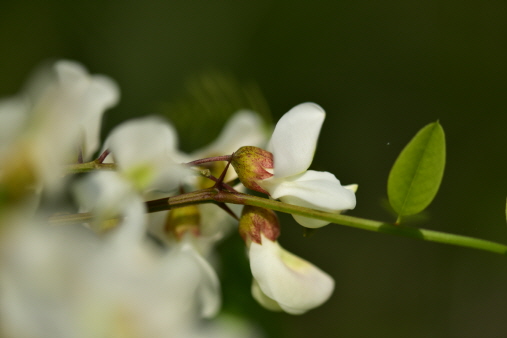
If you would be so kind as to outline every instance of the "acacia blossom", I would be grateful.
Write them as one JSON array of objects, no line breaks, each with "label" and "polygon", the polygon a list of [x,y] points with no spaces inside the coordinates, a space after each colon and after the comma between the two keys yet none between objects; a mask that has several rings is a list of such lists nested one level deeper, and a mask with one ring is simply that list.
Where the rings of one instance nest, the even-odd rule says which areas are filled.
[{"label": "acacia blossom", "polygon": [[278,242],[270,240],[261,234],[261,243],[252,242],[249,251],[250,266],[254,280],[252,286],[252,294],[259,303],[270,310],[282,310],[288,313],[297,315],[319,306],[329,299],[334,289],[334,282],[333,278],[314,265],[282,248]]},{"label": "acacia blossom", "polygon": [[[179,237],[167,246],[155,245],[147,233],[146,195],[155,191],[173,192],[192,172],[182,164],[187,158],[177,150],[176,130],[162,119],[150,117],[125,122],[114,129],[107,139],[103,149],[109,149],[111,153],[107,160],[116,163],[117,171],[96,171],[69,181],[63,175],[67,164],[89,160],[99,146],[99,130],[103,111],[116,103],[119,93],[115,83],[103,76],[89,75],[80,64],[60,60],[21,97],[0,102],[0,159],[6,160],[0,169],[0,186],[9,179],[6,163],[14,163],[20,167],[30,164],[36,178],[35,183],[44,183],[48,188],[63,187],[65,183],[72,183],[73,201],[79,211],[92,214],[86,226],[70,225],[63,227],[47,226],[47,216],[55,211],[46,207],[47,203],[40,206],[41,219],[13,208],[14,212],[2,214],[0,221],[3,228],[0,238],[0,312],[2,316],[1,336],[34,338],[93,337],[101,338],[148,337],[160,338],[179,337],[259,337],[259,332],[236,320],[205,321],[201,319],[215,317],[221,306],[219,279],[201,251],[201,231],[178,231]],[[259,132],[260,120],[251,113],[241,112],[232,119],[224,135],[202,152],[233,152],[226,145],[235,147],[247,144],[261,145],[264,139]],[[55,203],[68,198],[63,189],[54,189],[55,206],[64,208],[68,206]],[[24,161],[12,155],[23,156]],[[184,229],[188,224],[178,224]]]},{"label": "acacia blossom", "polygon": [[[177,153],[180,162],[190,162],[194,160],[227,154],[231,154],[240,147],[247,145],[264,146],[267,142],[267,134],[262,120],[258,114],[248,110],[239,110],[228,119],[217,138],[209,144],[188,154],[176,150],[177,139],[171,141],[174,146],[173,153]],[[202,221],[199,225],[199,238],[198,243],[202,253],[206,256],[217,242],[233,230],[236,222],[231,216],[221,210],[214,204],[200,204],[197,211]],[[170,245],[171,243],[165,233],[163,228],[169,212],[163,211],[150,214],[150,233]],[[210,180],[196,175],[189,175],[184,178],[184,186],[190,191],[209,187],[214,183]],[[225,162],[212,162],[207,165],[217,177],[225,167]],[[237,178],[235,171],[229,170],[224,178],[226,182]],[[241,211],[242,205],[227,205],[238,215]],[[167,194],[150,193],[150,199],[166,197]],[[234,187],[240,191],[245,188],[240,184]],[[172,135],[176,135],[175,130]]]},{"label": "acacia blossom", "polygon": [[52,228],[24,220],[3,234],[1,239],[0,262],[2,269],[0,280],[0,312],[2,316],[2,336],[36,338],[95,337],[99,338],[148,337],[164,338],[175,337],[201,337],[201,318],[213,317],[219,309],[220,299],[216,291],[218,281],[207,263],[185,243],[166,252],[162,253],[143,241],[133,245],[119,247],[112,245],[111,241],[118,233],[104,239],[97,238],[91,232],[76,228]]},{"label": "acacia blossom", "polygon": [[330,297],[334,289],[334,279],[312,264],[282,248],[277,240],[280,233],[280,227],[276,214],[271,210],[250,206],[245,206],[241,217],[239,230],[248,248],[248,253],[253,280],[252,287],[252,296],[265,308],[275,311],[284,311],[291,314],[301,314],[322,304]]},{"label": "acacia blossom", "polygon": [[[0,158],[8,157],[10,162],[24,163],[31,170],[36,182],[44,184],[51,191],[57,190],[62,184],[63,165],[77,160],[79,153],[85,161],[96,151],[99,143],[100,126],[103,112],[117,103],[119,96],[119,89],[114,81],[104,75],[90,75],[82,65],[72,61],[61,60],[37,72],[28,83],[24,91],[19,95],[0,101]],[[4,168],[4,174],[9,176],[9,168]]]},{"label": "acacia blossom", "polygon": [[160,117],[151,116],[128,120],[119,125],[111,131],[104,144],[103,150],[107,149],[112,153],[106,158],[106,162],[112,158],[117,165],[120,173],[133,184],[136,189],[142,192],[153,190],[168,192],[177,188],[184,177],[190,174],[189,170],[181,164],[183,156],[177,149],[177,134],[173,126]]},{"label": "acacia blossom", "polygon": [[[129,262],[129,264],[145,264],[138,259],[135,253],[139,252],[143,258],[146,254],[145,243],[147,217],[144,202],[131,185],[116,172],[95,172],[76,183],[74,191],[77,201],[85,211],[91,212],[94,216],[95,229],[107,230],[106,237],[108,244],[105,248],[111,256]],[[209,264],[200,254],[190,234],[183,234],[178,242],[170,248],[170,250],[161,257],[161,261],[168,261],[166,269],[171,270],[171,264],[184,265],[192,269],[194,276],[190,277],[195,285],[192,289],[197,294],[187,297],[186,302],[190,302],[193,297],[197,302],[201,316],[208,318],[215,316],[220,308],[220,288],[218,278]],[[114,217],[118,219],[112,226],[107,220]]]},{"label": "acacia blossom", "polygon": [[[273,198],[291,204],[334,213],[354,208],[356,203],[355,193],[356,185],[343,187],[334,175],[328,172],[308,170],[313,159],[320,130],[325,117],[325,112],[321,107],[313,103],[303,103],[293,108],[278,121],[267,148],[268,152],[254,147],[246,147],[239,150],[232,164],[239,173],[243,183],[254,190],[268,193]],[[293,215],[296,221],[305,227],[314,228],[322,227],[330,222]]]}]

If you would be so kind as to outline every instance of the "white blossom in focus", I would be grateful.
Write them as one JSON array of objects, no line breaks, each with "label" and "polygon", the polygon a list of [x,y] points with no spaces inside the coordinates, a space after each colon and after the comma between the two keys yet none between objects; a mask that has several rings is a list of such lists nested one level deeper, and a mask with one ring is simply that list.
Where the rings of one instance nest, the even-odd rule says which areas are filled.
[{"label": "white blossom in focus", "polygon": [[334,279],[312,264],[289,252],[282,248],[277,241],[271,241],[261,233],[261,243],[251,242],[249,252],[250,265],[253,277],[252,294],[259,303],[270,310],[282,310],[288,313],[297,315],[319,306],[330,297],[334,289]]},{"label": "white blossom in focus", "polygon": [[[293,108],[279,119],[267,148],[273,155],[274,166],[272,177],[259,181],[258,184],[270,194],[272,198],[281,200],[286,203],[302,206],[333,213],[348,209],[354,209],[356,202],[354,191],[357,186],[343,187],[333,173],[307,170],[312,162],[320,130],[325,117],[325,112],[321,107],[313,103],[303,103]],[[328,222],[301,216],[293,215],[296,221],[305,227],[316,228],[325,226]]]}]

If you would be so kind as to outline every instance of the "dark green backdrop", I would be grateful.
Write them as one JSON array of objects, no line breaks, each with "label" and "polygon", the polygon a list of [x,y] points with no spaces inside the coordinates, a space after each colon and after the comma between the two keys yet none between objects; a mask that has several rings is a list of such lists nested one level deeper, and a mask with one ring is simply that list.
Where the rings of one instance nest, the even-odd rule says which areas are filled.
[{"label": "dark green backdrop", "polygon": [[[275,121],[292,106],[305,101],[318,102],[328,113],[312,169],[333,171],[343,183],[359,183],[358,207],[349,214],[392,222],[395,218],[385,208],[387,174],[397,155],[419,128],[439,118],[446,132],[448,150],[447,165],[440,193],[417,225],[507,243],[507,228],[505,223],[507,120],[507,2],[503,1],[254,1],[55,1],[45,0],[29,2],[4,0],[0,2],[0,96],[16,93],[31,69],[47,58],[69,58],[81,61],[94,73],[106,73],[118,81],[122,90],[121,104],[106,115],[104,133],[119,121],[139,115],[163,112],[176,119],[166,105],[180,95],[187,78],[212,70],[224,71],[243,81],[255,81],[263,91]],[[287,249],[317,264],[336,278],[336,290],[329,303],[301,317],[267,313],[254,304],[247,312],[274,337],[507,337],[507,257],[330,225],[305,239],[299,226],[287,216],[284,220],[281,242]],[[183,146],[198,145],[182,135]],[[226,290],[227,302],[238,295]],[[235,250],[233,243],[223,251]],[[247,293],[250,285],[239,286]],[[239,260],[237,269],[245,269]],[[203,135],[201,142],[213,135]]]}]

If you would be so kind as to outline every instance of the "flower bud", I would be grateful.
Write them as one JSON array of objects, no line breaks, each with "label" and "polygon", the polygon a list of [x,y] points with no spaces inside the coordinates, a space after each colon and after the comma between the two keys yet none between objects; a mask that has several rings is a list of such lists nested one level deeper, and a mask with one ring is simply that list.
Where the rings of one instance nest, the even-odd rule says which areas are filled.
[{"label": "flower bud", "polygon": [[182,207],[175,208],[170,210],[167,216],[164,229],[166,234],[171,235],[175,237],[180,240],[186,232],[191,232],[194,236],[198,236],[200,232],[200,213],[198,207],[195,205],[191,205]]},{"label": "flower bud", "polygon": [[239,232],[248,247],[252,241],[258,244],[262,244],[261,233],[266,238],[272,241],[276,241],[280,234],[280,225],[276,213],[269,209],[246,205],[243,209],[239,224]]},{"label": "flower bud", "polygon": [[272,153],[260,148],[251,146],[245,146],[240,148],[233,154],[231,162],[242,184],[246,187],[252,190],[264,193],[269,195],[269,193],[258,185],[258,181],[273,177],[272,173],[267,170],[272,169],[274,166]]},{"label": "flower bud", "polygon": [[5,162],[0,173],[0,203],[5,206],[12,205],[23,201],[31,196],[36,192],[38,183],[37,174],[33,163],[27,155],[26,151],[24,152],[22,148],[18,153],[13,152],[11,157],[5,157],[13,160],[5,161]]}]

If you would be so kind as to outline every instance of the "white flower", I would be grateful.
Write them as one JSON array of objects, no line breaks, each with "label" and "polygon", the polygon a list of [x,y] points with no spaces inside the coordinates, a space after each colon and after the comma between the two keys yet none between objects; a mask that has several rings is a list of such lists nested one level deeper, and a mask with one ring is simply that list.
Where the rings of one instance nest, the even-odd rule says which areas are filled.
[{"label": "white flower", "polygon": [[[105,248],[108,259],[117,259],[130,264],[146,264],[142,261],[146,255],[145,242],[147,217],[144,202],[128,181],[124,180],[117,172],[96,172],[89,175],[74,186],[75,197],[83,210],[93,213],[95,227],[100,227],[107,220],[114,217],[120,218],[114,223],[115,228],[108,233],[107,242]],[[187,232],[177,242],[173,242],[171,249],[163,260],[168,274],[180,266],[184,266],[194,276],[188,277],[189,281],[182,281],[183,284],[187,283],[191,290],[189,294],[184,294],[182,289],[177,293],[178,298],[183,297],[182,303],[195,303],[201,316],[207,318],[215,316],[220,307],[220,287],[218,278],[208,262],[201,255],[198,250],[198,238],[195,238],[191,232]]]},{"label": "white flower", "polygon": [[[198,251],[194,242],[195,239],[189,232],[183,236],[181,241],[171,249],[169,259],[173,260],[177,259],[182,261],[175,264],[188,267],[193,266],[195,270],[195,275],[182,283],[195,283],[192,294],[187,295],[190,297],[194,297],[197,302],[200,316],[204,318],[213,318],[218,312],[221,305],[220,290],[220,286],[218,278],[215,272],[208,262],[204,259]],[[169,269],[176,263],[170,262],[167,267]]]},{"label": "white flower", "polygon": [[37,182],[43,182],[51,190],[56,190],[62,185],[63,164],[70,163],[77,158],[80,149],[85,159],[89,158],[97,149],[99,142],[100,125],[103,112],[118,102],[119,92],[117,85],[110,79],[101,75],[90,75],[83,66],[75,62],[63,60],[57,62],[49,69],[45,69],[37,74],[29,83],[25,91],[17,96],[0,102],[0,158],[4,161],[21,161],[18,156],[22,157],[26,163],[33,167]]},{"label": "white flower", "polygon": [[261,233],[261,245],[252,240],[249,250],[250,265],[253,277],[252,293],[255,299],[266,308],[273,310],[283,310],[291,314],[301,314],[322,304],[330,297],[334,289],[334,280],[329,275],[310,263],[292,254],[281,247],[277,241],[271,241]]},{"label": "white flower", "polygon": [[116,172],[99,171],[91,173],[74,184],[73,190],[76,201],[80,208],[80,212],[91,212],[93,216],[92,224],[91,225],[94,230],[100,233],[115,227],[114,234],[115,241],[126,247],[140,243],[144,237],[146,229],[146,208],[144,202],[138,192],[134,190],[131,184]]},{"label": "white flower", "polygon": [[[287,203],[335,213],[344,210],[354,208],[356,203],[354,187],[343,187],[338,179],[332,173],[307,170],[312,162],[320,130],[326,114],[321,107],[313,103],[303,103],[293,108],[278,121],[268,146],[268,150],[273,154],[274,167],[272,177],[258,181],[258,184],[270,194],[272,198],[280,200]],[[294,216],[297,222],[306,227],[315,228],[328,224],[328,222],[295,215]]]},{"label": "white flower", "polygon": [[111,241],[98,239],[91,232],[74,227],[48,227],[41,224],[27,224],[26,220],[19,224],[10,224],[0,239],[0,263],[2,270],[0,277],[0,314],[2,318],[2,336],[34,338],[65,338],[69,337],[86,338],[90,337],[105,338],[144,337],[164,338],[169,337],[194,337],[194,332],[199,329],[202,317],[208,318],[215,315],[220,305],[220,296],[217,277],[206,262],[185,242],[164,254],[144,242],[117,250],[111,247]]},{"label": "white flower", "polygon": [[183,177],[189,173],[188,169],[180,164],[182,156],[177,150],[177,135],[174,127],[162,119],[152,116],[143,118],[134,119],[124,122],[112,130],[105,142],[104,148],[109,150],[120,172],[133,183],[136,188],[141,191],[154,190],[169,191],[177,188]]}]

